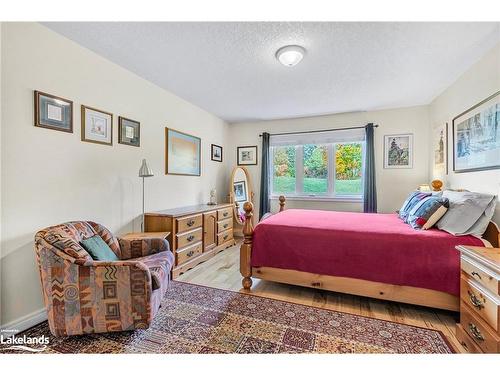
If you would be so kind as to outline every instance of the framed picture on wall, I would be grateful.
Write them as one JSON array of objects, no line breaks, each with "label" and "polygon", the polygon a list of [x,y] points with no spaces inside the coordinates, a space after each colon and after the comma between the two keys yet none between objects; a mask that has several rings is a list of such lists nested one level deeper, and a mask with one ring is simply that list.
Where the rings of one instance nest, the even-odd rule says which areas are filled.
[{"label": "framed picture on wall", "polygon": [[413,134],[397,134],[393,135],[384,135],[384,168],[391,169],[396,169],[413,168]]},{"label": "framed picture on wall", "polygon": [[98,143],[96,144],[112,145],[113,121],[113,114],[100,110],[82,105],[81,108],[81,140],[85,142]]},{"label": "framed picture on wall", "polygon": [[71,133],[73,132],[73,102],[69,100],[53,95],[34,90],[34,126]]},{"label": "framed picture on wall", "polygon": [[500,168],[500,90],[494,94],[455,117],[452,123],[453,147],[453,170],[458,173]]},{"label": "framed picture on wall", "polygon": [[220,146],[213,144],[211,146],[211,160],[219,162],[222,162],[223,160],[223,148]]},{"label": "framed picture on wall", "polygon": [[122,144],[133,146],[140,147],[140,122],[136,121],[119,116],[119,122],[118,120],[119,130],[119,135],[118,142]]},{"label": "framed picture on wall", "polygon": [[240,146],[242,147],[237,147],[237,164],[242,166],[247,165],[257,165],[257,146]]},{"label": "framed picture on wall", "polygon": [[201,139],[197,137],[181,132],[169,128],[165,128],[166,146],[166,174],[182,175],[197,176],[201,176]]},{"label": "framed picture on wall", "polygon": [[435,128],[433,132],[433,140],[434,162],[434,173],[439,174],[448,174],[448,122]]}]

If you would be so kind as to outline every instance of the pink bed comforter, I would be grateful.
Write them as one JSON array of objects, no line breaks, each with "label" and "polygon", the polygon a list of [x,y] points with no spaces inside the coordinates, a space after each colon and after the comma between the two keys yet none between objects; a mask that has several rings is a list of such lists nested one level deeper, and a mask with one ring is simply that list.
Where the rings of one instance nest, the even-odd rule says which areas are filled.
[{"label": "pink bed comforter", "polygon": [[296,270],[327,275],[348,277],[392,284],[427,288],[459,295],[460,267],[459,252],[454,248],[458,244],[480,246],[485,246],[481,240],[472,236],[464,236],[458,237],[437,229],[425,230],[415,230],[400,220],[396,214],[370,214],[360,213],[289,209],[268,218],[257,225],[254,233],[251,263],[254,268],[263,266]]}]

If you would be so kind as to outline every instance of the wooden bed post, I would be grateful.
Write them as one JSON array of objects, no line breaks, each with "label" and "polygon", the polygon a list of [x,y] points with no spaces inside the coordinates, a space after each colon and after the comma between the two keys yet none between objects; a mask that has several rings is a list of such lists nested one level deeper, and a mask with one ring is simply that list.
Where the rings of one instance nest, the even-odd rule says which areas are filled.
[{"label": "wooden bed post", "polygon": [[286,200],[285,196],[281,195],[280,197],[279,195],[279,205],[280,207],[279,212],[280,212],[284,211],[285,207],[285,204]]},{"label": "wooden bed post", "polygon": [[253,214],[253,204],[250,202],[245,202],[243,206],[245,213],[245,220],[243,228],[244,241],[240,248],[240,272],[243,277],[242,285],[245,290],[250,290],[252,283],[251,275],[252,277],[251,259],[253,232],[252,218]]}]

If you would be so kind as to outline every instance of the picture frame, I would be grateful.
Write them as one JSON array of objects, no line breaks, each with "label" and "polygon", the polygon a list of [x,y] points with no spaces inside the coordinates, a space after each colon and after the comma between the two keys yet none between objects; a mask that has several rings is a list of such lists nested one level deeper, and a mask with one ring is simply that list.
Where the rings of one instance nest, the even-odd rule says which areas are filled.
[{"label": "picture frame", "polygon": [[237,147],[237,165],[240,166],[257,165],[257,160],[258,154],[257,156],[258,151],[257,146],[239,146],[241,147]]},{"label": "picture frame", "polygon": [[449,129],[448,122],[433,129],[433,140],[434,162],[433,164],[434,168],[434,172],[438,174],[448,174],[448,131]]},{"label": "picture frame", "polygon": [[246,181],[242,180],[243,181],[237,181],[233,183],[233,192],[234,190],[235,201],[240,202],[244,202],[248,201],[248,198],[246,185]]},{"label": "picture frame", "polygon": [[118,143],[136,147],[140,147],[140,122],[120,116],[118,118]]},{"label": "picture frame", "polygon": [[165,173],[172,175],[197,176],[201,176],[201,138],[166,127],[165,130]]},{"label": "picture frame", "polygon": [[400,134],[384,135],[384,169],[409,169],[413,168],[413,134],[409,133],[405,134]]},{"label": "picture frame", "polygon": [[61,131],[69,133],[73,133],[73,101],[61,97],[35,90],[34,91],[34,126],[54,130]]},{"label": "picture frame", "polygon": [[107,145],[111,146],[113,142],[113,114],[108,112],[87,106],[81,104],[81,140],[85,142]]},{"label": "picture frame", "polygon": [[453,118],[452,123],[453,163],[453,172],[460,173],[496,169],[500,169],[500,91],[497,92]]},{"label": "picture frame", "polygon": [[223,150],[222,146],[211,144],[211,160],[213,161],[222,162],[223,160]]}]

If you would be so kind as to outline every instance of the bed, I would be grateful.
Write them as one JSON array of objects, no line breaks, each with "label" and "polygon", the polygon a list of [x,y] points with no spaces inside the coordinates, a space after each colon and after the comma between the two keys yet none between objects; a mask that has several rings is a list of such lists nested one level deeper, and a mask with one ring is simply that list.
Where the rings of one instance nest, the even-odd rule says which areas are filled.
[{"label": "bed", "polygon": [[[284,209],[286,199],[280,196],[280,213],[264,218],[254,229],[251,222],[253,206],[250,202],[244,206],[247,219],[243,228],[244,240],[240,250],[240,270],[243,277],[242,286],[249,291],[252,285],[252,277],[260,279],[406,303],[457,311],[459,306],[460,257],[455,245],[486,246],[481,239],[471,236],[455,236],[437,229],[415,230],[400,220],[396,214],[368,214],[364,213]],[[494,246],[498,246],[499,230],[491,221],[483,237]]]}]

